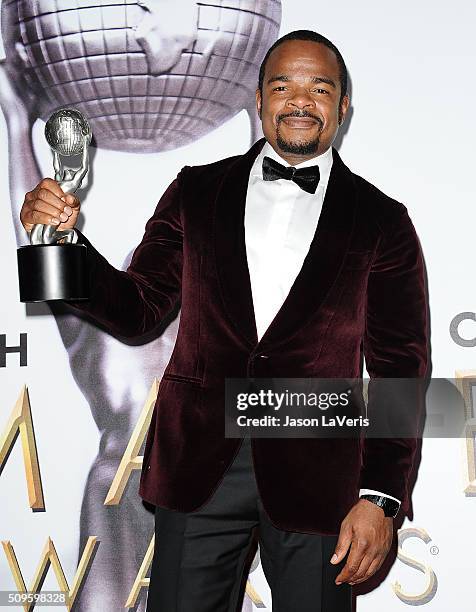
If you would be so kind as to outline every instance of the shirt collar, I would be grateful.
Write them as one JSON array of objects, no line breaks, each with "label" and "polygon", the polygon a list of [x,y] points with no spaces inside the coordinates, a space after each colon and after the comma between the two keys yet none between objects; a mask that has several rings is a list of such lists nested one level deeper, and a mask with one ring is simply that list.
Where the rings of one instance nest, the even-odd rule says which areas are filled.
[{"label": "shirt collar", "polygon": [[[301,168],[309,166],[318,165],[319,167],[320,176],[319,185],[324,185],[328,183],[330,173],[333,161],[332,147],[329,147],[324,153],[295,165],[296,168]],[[282,165],[289,166],[291,165],[275,151],[268,141],[266,141],[261,151],[258,155],[252,167],[251,174],[262,178],[262,165],[264,157],[267,156],[282,164]]]}]

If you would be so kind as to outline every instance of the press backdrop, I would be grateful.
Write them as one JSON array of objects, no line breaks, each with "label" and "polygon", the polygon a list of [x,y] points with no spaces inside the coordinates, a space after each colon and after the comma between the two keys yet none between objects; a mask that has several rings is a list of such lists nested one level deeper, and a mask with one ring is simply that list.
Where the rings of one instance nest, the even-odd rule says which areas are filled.
[{"label": "press backdrop", "polygon": [[[52,176],[52,158],[43,134],[45,118],[58,106],[75,105],[92,119],[97,148],[91,148],[92,171],[83,194],[81,229],[114,266],[125,267],[161,194],[183,165],[201,164],[245,151],[261,135],[253,104],[258,67],[267,47],[281,34],[299,28],[311,28],[330,38],[341,50],[350,72],[352,108],[337,144],[346,165],[407,206],[421,240],[427,267],[431,309],[432,373],[434,377],[467,378],[476,373],[476,327],[473,255],[476,220],[474,174],[474,26],[476,10],[471,2],[342,0],[338,3],[295,0],[206,0],[200,2],[159,0],[4,0],[2,7],[3,58],[0,87],[0,167],[2,172],[0,205],[2,297],[0,301],[0,497],[0,590],[18,590],[23,579],[27,588],[42,577],[41,559],[51,561],[42,589],[74,588],[77,611],[144,609],[151,548],[153,518],[137,496],[139,457],[157,384],[173,348],[179,317],[172,321],[160,337],[145,346],[127,346],[67,313],[61,306],[24,305],[19,302],[15,249],[27,239],[17,219],[24,192],[32,188],[40,176]],[[429,612],[471,612],[475,605],[474,589],[476,496],[474,439],[425,439],[413,498],[414,516],[400,527],[399,556],[383,581],[371,591],[362,584],[357,610],[398,612],[419,605]],[[250,573],[244,609],[271,609],[271,597],[257,554]],[[471,387],[467,387],[467,417],[474,417]]]}]

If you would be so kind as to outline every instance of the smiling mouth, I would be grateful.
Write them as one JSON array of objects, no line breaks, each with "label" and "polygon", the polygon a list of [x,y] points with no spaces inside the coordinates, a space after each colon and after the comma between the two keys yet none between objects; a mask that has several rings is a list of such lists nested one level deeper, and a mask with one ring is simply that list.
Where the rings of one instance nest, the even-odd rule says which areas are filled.
[{"label": "smiling mouth", "polygon": [[280,120],[284,123],[291,128],[304,129],[308,129],[319,124],[315,119],[307,117],[297,118],[299,117],[287,117]]},{"label": "smiling mouth", "polygon": [[299,114],[289,113],[291,114],[278,117],[278,124],[277,128],[279,131],[279,125],[282,121],[288,128],[300,130],[308,130],[312,128],[317,125],[320,131],[322,130],[323,126],[322,121],[319,117],[315,117],[307,114],[299,116]]}]

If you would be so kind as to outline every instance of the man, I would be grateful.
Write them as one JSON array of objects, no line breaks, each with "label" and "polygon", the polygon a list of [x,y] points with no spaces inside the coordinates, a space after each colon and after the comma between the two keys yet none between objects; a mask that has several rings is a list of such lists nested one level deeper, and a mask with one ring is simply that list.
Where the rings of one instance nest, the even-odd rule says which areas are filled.
[{"label": "man", "polygon": [[[364,355],[370,377],[423,377],[427,367],[427,310],[422,256],[416,234],[405,207],[350,171],[331,146],[349,108],[346,66],[339,51],[328,39],[306,29],[285,35],[272,46],[262,64],[256,100],[264,135],[246,154],[195,167],[185,166],[162,197],[126,272],[115,270],[79,230],[75,236],[87,246],[92,298],[71,305],[114,334],[136,339],[153,331],[180,300],[181,318],[175,348],[162,379],[145,447],[139,494],[156,506],[156,541],[147,608],[190,612],[235,610],[240,603],[247,562],[257,543],[253,535],[257,529],[263,566],[277,610],[351,611],[351,587],[377,572],[388,552],[393,538],[393,518],[401,505],[408,507],[408,479],[416,446],[415,438],[324,439],[260,438],[245,440],[224,437],[224,378],[265,377],[353,378],[361,376]],[[74,228],[79,212],[79,200],[62,192],[54,181],[46,179],[26,195],[20,217],[27,232],[36,223],[53,223],[61,229]]]}]

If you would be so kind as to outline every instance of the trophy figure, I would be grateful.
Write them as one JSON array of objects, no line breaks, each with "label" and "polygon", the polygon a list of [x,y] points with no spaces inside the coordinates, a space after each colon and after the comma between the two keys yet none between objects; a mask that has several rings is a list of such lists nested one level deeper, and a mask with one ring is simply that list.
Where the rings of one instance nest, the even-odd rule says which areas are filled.
[{"label": "trophy figure", "polygon": [[[30,245],[19,247],[17,251],[20,297],[20,302],[39,302],[53,300],[79,300],[88,299],[87,248],[84,244],[73,244],[74,229],[59,230],[53,225],[35,224],[30,233]],[[89,169],[88,147],[92,137],[91,129],[85,117],[78,110],[70,108],[61,108],[52,114],[45,126],[45,137],[53,152],[53,162],[56,180],[64,193],[73,193],[79,188]],[[63,166],[62,157],[69,157],[81,154],[81,166],[75,169]]]}]

